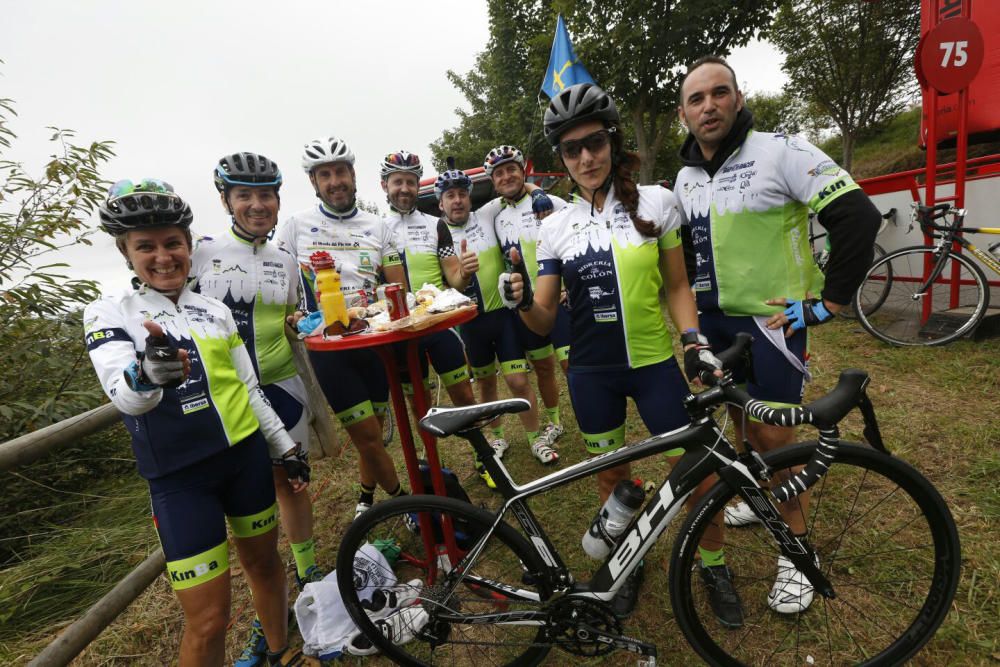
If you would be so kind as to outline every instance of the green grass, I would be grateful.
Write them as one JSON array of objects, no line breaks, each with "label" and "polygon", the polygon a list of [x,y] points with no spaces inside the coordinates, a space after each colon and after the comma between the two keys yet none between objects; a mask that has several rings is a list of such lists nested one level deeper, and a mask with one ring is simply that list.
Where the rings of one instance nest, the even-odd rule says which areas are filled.
[{"label": "green grass", "polygon": [[[1000,651],[1000,525],[1000,427],[996,398],[1000,393],[1000,340],[962,341],[942,348],[890,349],[861,331],[857,323],[841,320],[812,331],[811,352],[815,380],[807,389],[807,399],[829,391],[843,367],[860,367],[873,377],[870,390],[888,448],[923,472],[947,499],[959,527],[963,550],[962,581],[951,612],[933,640],[912,663],[920,666],[994,664]],[[16,664],[40,650],[55,633],[157,545],[146,518],[148,503],[137,477],[132,476],[116,490],[97,485],[82,490],[118,497],[89,507],[71,526],[60,525],[44,543],[18,547],[22,563],[0,572],[0,601],[17,600],[16,613],[0,625],[0,656]],[[181,612],[162,577],[73,664],[85,665],[165,664],[175,652],[182,623]],[[696,665],[697,660],[676,627],[670,607],[666,571],[672,544],[663,538],[647,558],[647,577],[639,609],[624,625],[624,632],[656,643],[663,665]],[[320,563],[332,566],[339,538],[350,521],[357,492],[356,452],[348,445],[341,456],[316,462],[313,486]],[[586,479],[531,501],[532,507],[566,560],[581,578],[594,568],[578,548],[581,535],[598,506],[595,484]],[[455,469],[474,502],[494,506],[497,498],[476,477],[467,444],[450,438],[438,444],[444,462]],[[516,480],[527,480],[547,472],[531,456],[516,418],[507,418],[506,428],[513,447],[505,459]],[[233,627],[228,644],[230,660],[237,655],[253,614],[241,572],[234,567]],[[567,432],[560,444],[562,467],[585,457],[564,388],[561,405]],[[660,482],[669,471],[663,459],[649,459],[634,466],[637,477]],[[584,663],[555,651],[547,664],[635,664],[634,658],[621,654]],[[634,410],[629,412],[628,440],[647,435]],[[861,423],[856,413],[845,422],[844,438],[860,439]],[[402,467],[400,449],[394,444],[391,450]],[[384,660],[366,659],[363,664],[387,664]],[[291,562],[284,541],[281,553]],[[347,660],[343,664],[362,664],[362,660]]]}]

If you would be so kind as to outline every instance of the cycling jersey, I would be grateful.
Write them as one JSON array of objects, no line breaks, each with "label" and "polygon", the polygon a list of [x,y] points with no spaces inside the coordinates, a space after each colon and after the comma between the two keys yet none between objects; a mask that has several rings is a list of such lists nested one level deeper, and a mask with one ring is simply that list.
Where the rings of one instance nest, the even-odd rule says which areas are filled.
[{"label": "cycling jersey", "polygon": [[848,173],[808,141],[795,136],[750,131],[741,145],[724,161],[712,178],[702,167],[685,166],[679,173],[675,190],[686,224],[690,224],[697,265],[694,286],[700,311],[722,310],[726,315],[769,315],[780,311],[782,307],[765,305],[766,299],[782,297],[799,300],[808,293],[818,296],[823,288],[823,276],[813,261],[808,232],[808,210],[819,212],[842,195],[859,188]]},{"label": "cycling jersey", "polygon": [[198,242],[192,257],[192,276],[198,279],[196,291],[220,300],[232,311],[239,332],[246,345],[261,385],[267,385],[297,375],[290,344],[285,335],[285,317],[296,310],[298,303],[298,268],[293,257],[287,251],[269,243],[254,243],[240,238],[231,230],[220,238],[202,237]]},{"label": "cycling jersey", "polygon": [[453,239],[455,252],[461,256],[461,243],[464,239],[467,243],[467,250],[476,254],[479,264],[479,269],[470,282],[464,293],[477,304],[480,314],[494,311],[505,307],[498,291],[499,275],[505,271],[505,263],[494,228],[494,219],[500,208],[499,198],[488,203],[476,211],[471,212],[467,222],[459,225],[446,220]]},{"label": "cycling jersey", "polygon": [[[520,200],[512,204],[501,198],[501,209],[496,216],[494,223],[496,234],[500,243],[502,252],[506,255],[512,247],[517,247],[525,262],[530,277],[533,281],[538,275],[537,255],[536,250],[538,234],[544,220],[538,220],[533,210],[530,193],[526,192]],[[553,195],[548,195],[556,212],[566,205],[565,201]]]},{"label": "cycling jersey", "polygon": [[624,205],[616,199],[613,187],[609,190],[602,212],[580,198],[545,219],[539,235],[538,250],[539,275],[561,276],[568,292],[571,314],[572,342],[569,355],[570,366],[578,371],[636,368],[664,361],[673,355],[658,296],[662,283],[659,267],[659,250],[680,246],[680,219],[672,192],[658,186],[639,186],[638,216],[656,225],[657,237],[645,237],[636,230]]},{"label": "cycling jersey", "polygon": [[394,211],[384,218],[386,224],[392,232],[395,245],[398,250],[407,275],[407,279],[412,291],[417,291],[425,284],[431,284],[443,290],[447,287],[441,267],[441,261],[450,256],[456,256],[452,238],[447,224],[441,219],[414,210],[411,214]]},{"label": "cycling jersey", "polygon": [[[260,428],[268,439],[274,459],[295,446],[259,389],[253,366],[229,309],[221,302],[184,288],[176,302],[143,284],[118,296],[106,296],[86,306],[84,313],[86,344],[103,389],[121,414],[131,439],[140,475],[151,480],[194,464],[249,437]],[[141,323],[147,319],[159,323],[172,344],[188,351],[191,369],[186,382],[175,388],[157,388],[147,391],[134,391],[127,385],[123,371],[136,360],[136,353],[144,351],[148,333]]]},{"label": "cycling jersey", "polygon": [[349,213],[341,216],[320,204],[295,214],[286,220],[277,235],[279,245],[291,253],[300,266],[307,308],[311,311],[317,310],[313,275],[309,258],[315,251],[327,251],[335,261],[335,268],[340,273],[341,289],[349,306],[358,305],[362,290],[369,301],[374,301],[374,293],[380,269],[385,266],[399,265],[401,261],[389,228],[379,217],[356,208]]}]

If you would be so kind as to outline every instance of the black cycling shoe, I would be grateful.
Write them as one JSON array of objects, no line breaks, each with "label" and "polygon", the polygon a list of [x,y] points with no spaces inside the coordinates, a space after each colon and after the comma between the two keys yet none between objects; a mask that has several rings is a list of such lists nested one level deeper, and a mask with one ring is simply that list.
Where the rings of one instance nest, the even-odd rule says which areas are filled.
[{"label": "black cycling shoe", "polygon": [[611,602],[611,607],[614,614],[619,618],[626,618],[631,615],[636,605],[642,583],[644,579],[644,563],[640,562],[632,573],[627,577]]},{"label": "black cycling shoe", "polygon": [[726,627],[732,629],[742,627],[744,618],[742,604],[732,581],[732,572],[727,566],[723,565],[707,567],[696,565],[700,571],[701,577],[708,590],[710,606],[721,624]]}]

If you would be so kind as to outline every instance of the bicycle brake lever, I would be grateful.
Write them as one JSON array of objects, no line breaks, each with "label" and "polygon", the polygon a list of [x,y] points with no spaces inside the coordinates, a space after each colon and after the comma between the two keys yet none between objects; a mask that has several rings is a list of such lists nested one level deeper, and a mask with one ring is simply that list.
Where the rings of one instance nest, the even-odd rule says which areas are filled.
[{"label": "bicycle brake lever", "polygon": [[881,435],[873,405],[866,392],[862,392],[857,404],[857,406],[863,417],[864,423],[863,435],[866,441],[875,449],[887,454],[889,453],[885,445]]}]

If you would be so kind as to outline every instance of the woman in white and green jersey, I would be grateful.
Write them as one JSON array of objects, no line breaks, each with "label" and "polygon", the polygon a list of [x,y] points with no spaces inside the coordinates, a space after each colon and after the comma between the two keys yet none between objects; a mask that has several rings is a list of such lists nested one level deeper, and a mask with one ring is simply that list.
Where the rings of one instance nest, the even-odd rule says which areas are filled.
[{"label": "woman in white and green jersey", "polygon": [[[517,307],[524,322],[539,334],[549,333],[554,324],[563,282],[570,296],[572,339],[569,360],[568,384],[576,418],[591,455],[612,451],[624,445],[627,398],[632,398],[649,433],[660,433],[682,427],[690,421],[681,401],[690,392],[675,358],[659,301],[659,289],[664,286],[670,315],[691,355],[688,372],[711,366],[712,359],[699,339],[697,312],[687,279],[679,233],[680,219],[672,192],[658,186],[636,186],[630,175],[638,169],[638,157],[624,150],[619,114],[612,100],[594,84],[579,84],[563,91],[551,101],[544,118],[544,135],[558,152],[580,194],[572,203],[545,219],[537,245],[538,275],[533,291],[524,289],[521,276],[513,273],[500,289],[509,306]],[[612,602],[618,613],[627,614],[634,605],[642,575],[639,567]],[[600,497],[605,501],[618,482],[631,476],[627,464],[598,473]],[[717,540],[708,545],[719,550]]]}]

